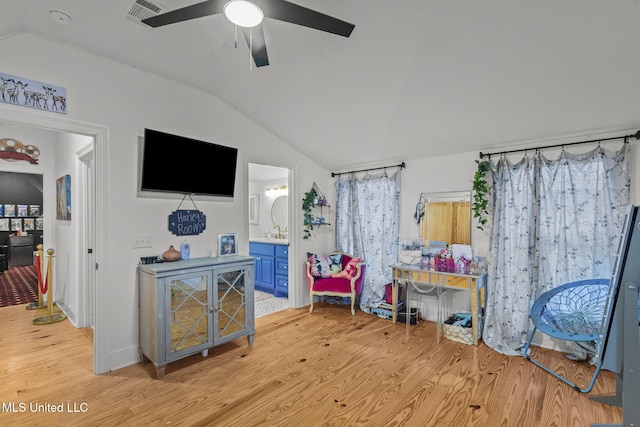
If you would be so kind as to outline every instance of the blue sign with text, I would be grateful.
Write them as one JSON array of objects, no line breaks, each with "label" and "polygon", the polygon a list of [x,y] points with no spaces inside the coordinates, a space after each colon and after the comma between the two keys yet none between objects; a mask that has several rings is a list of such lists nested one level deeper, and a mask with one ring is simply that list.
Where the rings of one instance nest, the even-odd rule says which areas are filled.
[{"label": "blue sign with text", "polygon": [[199,234],[203,233],[206,228],[206,216],[203,212],[196,210],[178,210],[171,213],[168,217],[168,230],[173,234],[177,236],[199,235]]}]

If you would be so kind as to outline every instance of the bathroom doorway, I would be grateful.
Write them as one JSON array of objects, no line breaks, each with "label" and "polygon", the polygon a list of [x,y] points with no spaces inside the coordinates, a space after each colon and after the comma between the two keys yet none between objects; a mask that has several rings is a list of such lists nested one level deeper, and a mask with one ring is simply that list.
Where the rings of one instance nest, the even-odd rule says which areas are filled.
[{"label": "bathroom doorway", "polygon": [[289,271],[289,232],[290,226],[289,169],[283,167],[254,163],[248,163],[248,179],[249,237],[250,255],[256,259],[256,266],[254,274],[255,282],[255,309],[256,317],[260,317],[289,307],[289,295],[288,286],[290,282]]}]

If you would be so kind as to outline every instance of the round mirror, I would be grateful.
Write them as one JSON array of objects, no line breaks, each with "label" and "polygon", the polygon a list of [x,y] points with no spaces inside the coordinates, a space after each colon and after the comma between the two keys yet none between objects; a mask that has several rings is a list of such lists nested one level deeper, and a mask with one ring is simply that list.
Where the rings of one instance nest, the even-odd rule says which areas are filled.
[{"label": "round mirror", "polygon": [[279,227],[281,234],[288,230],[288,197],[283,195],[278,197],[274,200],[272,205],[271,212],[272,220],[274,227]]}]

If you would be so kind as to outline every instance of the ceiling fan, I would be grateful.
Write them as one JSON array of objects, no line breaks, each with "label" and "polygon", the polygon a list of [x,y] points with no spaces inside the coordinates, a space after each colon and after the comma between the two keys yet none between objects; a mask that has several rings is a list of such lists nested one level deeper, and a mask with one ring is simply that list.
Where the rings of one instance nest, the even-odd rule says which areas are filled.
[{"label": "ceiling fan", "polygon": [[223,13],[235,24],[240,27],[250,48],[253,59],[257,67],[269,66],[266,44],[261,20],[265,17],[295,24],[346,37],[350,37],[355,25],[296,4],[283,0],[208,0],[141,20],[142,22],[154,28],[199,18]]}]

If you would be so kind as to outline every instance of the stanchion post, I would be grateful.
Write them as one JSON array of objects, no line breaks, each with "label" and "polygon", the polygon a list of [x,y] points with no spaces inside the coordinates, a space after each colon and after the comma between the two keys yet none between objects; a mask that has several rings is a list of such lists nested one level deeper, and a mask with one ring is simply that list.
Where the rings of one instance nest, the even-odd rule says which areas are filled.
[{"label": "stanchion post", "polygon": [[48,285],[47,296],[47,313],[49,318],[53,317],[52,316],[52,311],[54,290],[53,275],[53,256],[55,251],[51,247],[47,251],[48,258],[47,259],[47,281]]},{"label": "stanchion post", "polygon": [[36,266],[38,270],[37,275],[38,301],[27,304],[26,307],[27,310],[35,310],[39,309],[44,308],[43,302],[42,283],[41,283],[43,276],[43,269],[44,265],[42,261],[43,257],[43,247],[42,243],[37,245]]},{"label": "stanchion post", "polygon": [[67,318],[66,314],[60,313],[52,314],[53,300],[53,288],[54,290],[53,281],[53,256],[55,252],[52,248],[47,250],[48,259],[47,266],[47,278],[46,280],[48,284],[47,295],[47,315],[36,318],[33,320],[33,324],[37,325],[41,325],[54,323],[59,322]]}]

